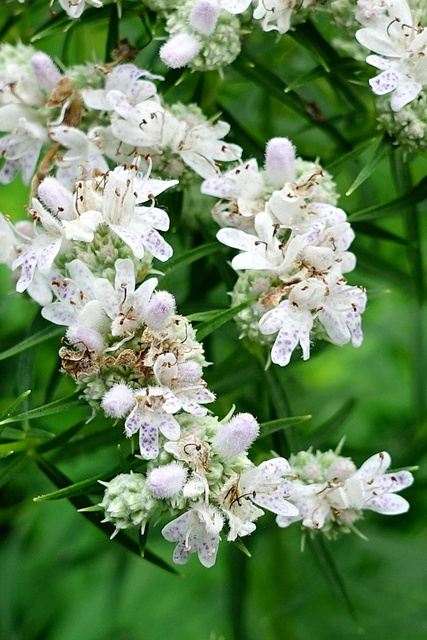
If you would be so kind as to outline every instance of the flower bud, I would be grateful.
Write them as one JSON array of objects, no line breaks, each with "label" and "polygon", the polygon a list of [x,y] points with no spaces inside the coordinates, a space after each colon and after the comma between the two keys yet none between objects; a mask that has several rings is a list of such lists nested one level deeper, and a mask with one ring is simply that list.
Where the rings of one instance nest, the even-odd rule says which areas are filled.
[{"label": "flower bud", "polygon": [[70,343],[75,344],[81,343],[87,348],[97,352],[101,352],[105,346],[103,337],[97,330],[79,325],[70,325],[66,333],[66,338]]},{"label": "flower bud", "polygon": [[124,383],[119,383],[114,385],[111,389],[104,394],[101,404],[103,410],[109,417],[118,418],[123,418],[131,409],[135,404],[135,398],[132,389]]},{"label": "flower bud", "polygon": [[40,184],[38,188],[38,196],[50,211],[62,220],[71,220],[75,218],[74,202],[72,193],[59,183],[55,178],[48,176]]},{"label": "flower bud", "polygon": [[163,63],[171,68],[178,68],[186,66],[200,51],[201,45],[199,41],[195,36],[185,33],[181,33],[174,36],[165,43],[161,48],[159,54]]},{"label": "flower bud", "polygon": [[149,328],[156,332],[162,330],[175,312],[176,306],[174,297],[169,292],[163,291],[157,291],[151,298],[145,309],[144,319]]},{"label": "flower bud", "polygon": [[214,0],[196,0],[190,15],[189,19],[191,27],[198,32],[204,35],[210,35],[215,28],[217,22],[219,11],[219,6]]},{"label": "flower bud", "polygon": [[212,447],[221,455],[226,458],[230,458],[238,455],[248,450],[257,437],[259,432],[259,426],[255,418],[249,413],[239,413],[218,431],[212,442]]},{"label": "flower bud", "polygon": [[130,474],[120,474],[107,483],[101,482],[106,488],[103,499],[100,505],[105,511],[105,518],[102,522],[111,522],[116,528],[112,538],[119,530],[137,526],[141,528],[141,532],[144,531],[146,523],[156,508],[156,502],[147,490],[145,478],[142,474],[135,474],[131,472]]},{"label": "flower bud", "polygon": [[294,175],[295,149],[288,139],[279,137],[271,139],[267,144],[266,151],[265,168],[267,172],[269,180],[272,186],[276,188],[282,188],[288,182],[293,181]]},{"label": "flower bud", "polygon": [[190,360],[185,362],[178,365],[178,373],[179,381],[183,383],[190,384],[195,384],[199,382],[202,376],[202,366],[197,362],[193,360]]},{"label": "flower bud", "polygon": [[181,491],[186,479],[187,472],[178,462],[172,462],[172,463],[155,468],[148,474],[146,485],[151,494],[156,498],[164,499],[173,497]]},{"label": "flower bud", "polygon": [[50,92],[54,89],[58,82],[61,78],[61,74],[51,58],[46,53],[39,51],[32,56],[30,61],[36,77],[40,85],[45,91]]}]

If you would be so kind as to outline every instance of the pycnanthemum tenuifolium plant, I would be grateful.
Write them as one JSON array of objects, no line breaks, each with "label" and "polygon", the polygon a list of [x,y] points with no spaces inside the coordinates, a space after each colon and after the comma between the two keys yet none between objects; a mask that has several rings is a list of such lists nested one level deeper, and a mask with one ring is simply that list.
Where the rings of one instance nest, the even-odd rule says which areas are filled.
[{"label": "pycnanthemum tenuifolium plant", "polygon": [[[274,438],[263,449],[262,438],[293,426],[288,399],[281,386],[285,368],[297,348],[308,361],[313,340],[362,346],[361,316],[368,301],[364,287],[348,284],[347,275],[356,267],[356,257],[349,249],[356,235],[343,210],[334,177],[344,163],[358,161],[375,134],[373,96],[358,96],[355,86],[372,87],[381,122],[396,143],[416,151],[424,148],[426,118],[424,105],[427,77],[425,13],[418,3],[411,6],[404,0],[360,0],[346,9],[345,26],[355,36],[345,45],[360,58],[362,48],[372,51],[365,61],[382,72],[367,82],[354,60],[341,60],[308,19],[321,2],[269,0],[188,0],[178,5],[168,0],[148,0],[144,3],[57,0],[64,12],[53,19],[74,18],[69,29],[85,28],[98,14],[109,20],[107,62],[65,64],[28,44],[0,44],[0,147],[2,160],[0,183],[7,185],[19,176],[29,188],[28,218],[13,224],[8,216],[0,217],[1,261],[11,269],[17,293],[26,293],[40,306],[43,319],[65,328],[59,355],[62,371],[72,379],[80,400],[118,436],[121,467],[91,479],[86,501],[97,480],[106,490],[98,502],[79,510],[103,512],[96,524],[131,546],[133,529],[144,542],[150,523],[161,522],[161,535],[174,545],[173,561],[183,565],[195,553],[204,567],[214,566],[221,540],[238,542],[255,531],[259,518],[270,510],[281,530],[295,524],[303,533],[330,538],[353,531],[367,509],[386,515],[405,514],[410,504],[398,494],[414,482],[409,470],[390,471],[391,457],[385,450],[371,456],[360,467],[337,451],[318,451],[298,445],[298,437]],[[230,295],[241,336],[262,347],[249,346],[270,369],[257,380],[256,413],[275,412],[265,426],[239,404],[221,418],[233,402],[224,390],[215,395],[205,368],[222,364],[208,361],[216,350],[200,340],[233,316],[233,309],[214,309],[215,301],[232,279],[218,246],[203,241],[213,239],[208,197],[216,199],[212,212],[219,242],[239,252],[230,263],[238,278]],[[272,121],[262,167],[259,135],[231,113],[237,102],[236,72],[258,84],[272,113],[271,97],[298,116],[293,130],[310,160],[299,159],[292,141],[285,137],[287,110],[279,132]],[[426,195],[424,184],[401,190],[406,174],[396,153],[394,169],[400,189],[387,209],[407,208],[408,239],[370,222],[363,229],[369,236],[411,247],[411,274],[397,270],[393,280],[411,284],[422,299],[419,225],[411,208]],[[272,45],[271,66],[281,59],[280,43],[299,42],[286,52],[301,75],[286,82],[256,62],[263,31],[285,36]],[[140,52],[127,40],[112,44],[123,14],[144,24],[148,45],[155,42],[153,73],[134,60]],[[163,275],[216,251],[216,275],[201,272],[171,292],[163,289]],[[382,158],[394,151],[386,138],[356,178],[348,194],[367,181]],[[39,429],[29,447],[48,476],[62,486],[65,480],[37,456],[52,444]],[[333,175],[315,158],[325,139],[331,148],[326,152]],[[370,201],[354,218],[371,221],[378,205]],[[306,71],[307,59],[297,61],[301,48],[309,51],[319,66]],[[255,30],[255,57],[241,55]],[[209,82],[214,76],[219,85],[226,78],[224,101]],[[300,87],[317,80],[313,98],[307,99]],[[393,269],[381,256],[375,263],[381,274]],[[20,451],[32,437],[25,432],[16,449]],[[180,298],[195,320],[180,314]],[[242,161],[246,142],[255,155]],[[373,199],[377,189],[366,189],[367,198]],[[257,105],[261,95],[249,96]],[[46,36],[42,29],[32,40]]]}]

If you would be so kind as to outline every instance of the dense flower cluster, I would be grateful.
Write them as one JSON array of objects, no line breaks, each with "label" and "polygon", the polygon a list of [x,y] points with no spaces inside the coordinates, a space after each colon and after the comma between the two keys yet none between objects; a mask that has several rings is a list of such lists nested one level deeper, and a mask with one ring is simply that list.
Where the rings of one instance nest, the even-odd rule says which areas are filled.
[{"label": "dense flower cluster", "polygon": [[28,46],[20,45],[13,47],[7,44],[0,47],[0,128],[9,133],[0,139],[1,155],[6,161],[0,173],[0,182],[8,183],[21,171],[24,182],[29,183],[33,175],[42,149],[45,154],[34,179],[36,188],[43,177],[55,169],[58,181],[69,190],[73,190],[76,179],[95,171],[105,172],[119,163],[131,164],[134,154],[141,155],[141,168],[147,169],[152,166],[154,174],[174,178],[179,176],[181,184],[194,178],[194,173],[206,179],[219,174],[218,164],[240,159],[241,149],[237,145],[224,143],[223,137],[229,132],[230,126],[223,121],[209,122],[197,106],[176,104],[169,108],[163,104],[153,81],[161,78],[130,64],[70,68],[62,75],[49,56]]},{"label": "dense flower cluster", "polygon": [[[228,123],[208,121],[197,106],[166,105],[158,93],[154,75],[129,63],[59,69],[47,55],[24,45],[0,48],[0,119],[5,133],[0,142],[3,161],[0,182],[8,183],[21,171],[23,181],[32,187],[27,220],[12,224],[7,217],[0,217],[1,261],[11,268],[18,293],[27,292],[42,308],[42,317],[66,329],[60,353],[62,371],[72,376],[81,395],[94,410],[124,424],[124,435],[136,443],[138,471],[120,474],[108,482],[100,507],[116,532],[133,527],[143,531],[154,514],[172,518],[161,530],[166,540],[176,543],[173,561],[184,564],[194,552],[206,568],[214,565],[221,535],[231,542],[252,533],[265,509],[275,514],[280,527],[301,521],[304,528],[323,530],[326,535],[350,528],[365,508],[388,514],[402,513],[409,505],[395,493],[413,482],[410,472],[385,473],[391,461],[385,452],[371,458],[357,471],[352,462],[334,453],[301,452],[288,461],[276,455],[255,465],[247,454],[260,432],[260,425],[252,414],[232,412],[221,421],[206,407],[216,399],[203,378],[204,349],[188,319],[178,314],[173,294],[157,289],[159,272],[153,269],[153,259],[166,263],[174,251],[163,234],[169,230],[169,215],[155,200],[164,192],[203,177],[202,193],[219,199],[213,215],[222,227],[217,236],[221,242],[240,251],[231,264],[240,273],[233,302],[257,300],[238,317],[244,334],[272,344],[272,362],[285,366],[299,343],[306,360],[313,334],[338,344],[363,342],[360,317],[367,301],[364,289],[348,285],[343,274],[353,270],[356,258],[348,250],[354,236],[343,210],[336,206],[337,197],[331,177],[317,165],[299,160],[289,139],[275,138],[268,142],[264,169],[259,169],[255,159],[240,163],[241,147],[223,141],[230,128]],[[181,37],[180,55],[187,50],[183,36],[193,38],[194,62],[214,42],[208,39],[202,52],[201,40],[228,26],[251,7],[251,1],[201,0],[184,4],[190,26],[201,36],[178,30],[164,47],[162,56],[177,54],[170,43]],[[255,2],[253,18],[261,20],[264,30],[287,31],[295,4]],[[85,1],[64,5],[72,18],[81,16]],[[159,10],[170,11],[169,26],[175,9],[164,1]],[[232,162],[232,168],[221,173],[221,163]],[[231,52],[221,43],[222,56]]]},{"label": "dense flower cluster", "polygon": [[344,274],[355,268],[355,256],[347,250],[355,236],[343,210],[335,206],[336,196],[329,176],[318,166],[296,160],[294,146],[285,138],[274,138],[267,144],[265,168],[260,171],[255,160],[249,160],[217,177],[203,182],[202,192],[220,198],[213,215],[223,228],[216,235],[221,242],[240,251],[230,264],[240,275],[232,298],[235,304],[256,298],[256,302],[238,316],[243,335],[262,342],[264,336],[277,335],[271,353],[271,361],[282,366],[287,365],[295,348],[300,344],[304,360],[309,358],[311,335],[326,337],[340,346],[350,341],[357,347],[363,342],[360,317],[366,305],[366,295],[363,288],[348,285]]},{"label": "dense flower cluster", "polygon": [[427,32],[425,28],[427,17],[425,4],[410,6],[406,0],[359,0],[356,18],[364,26],[355,33],[358,43],[375,53],[365,58],[369,64],[380,70],[379,74],[369,81],[373,91],[378,97],[379,119],[389,132],[408,148],[425,150],[425,135],[427,123],[426,107],[427,65]]}]

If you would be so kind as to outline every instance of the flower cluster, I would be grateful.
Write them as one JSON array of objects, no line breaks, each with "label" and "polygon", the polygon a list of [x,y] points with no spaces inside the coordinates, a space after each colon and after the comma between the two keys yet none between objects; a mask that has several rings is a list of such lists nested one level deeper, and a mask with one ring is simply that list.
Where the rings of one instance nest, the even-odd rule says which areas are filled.
[{"label": "flower cluster", "polygon": [[281,34],[285,33],[294,25],[304,21],[317,4],[317,0],[288,1],[278,0],[186,0],[178,5],[164,0],[149,0],[147,5],[164,16],[166,30],[170,36],[159,52],[162,60],[170,68],[179,68],[187,65],[193,69],[206,70],[222,68],[235,60],[241,49],[241,36],[259,25],[263,31],[276,31]]},{"label": "flower cluster", "polygon": [[329,537],[335,536],[338,532],[354,530],[354,523],[361,518],[363,509],[371,510],[386,515],[395,515],[405,513],[409,508],[408,502],[396,493],[413,484],[413,475],[407,470],[386,473],[390,466],[391,460],[388,452],[381,452],[372,456],[357,470],[351,459],[342,457],[333,451],[323,453],[318,451],[314,455],[310,450],[290,457],[290,465],[295,478],[292,483],[291,500],[298,508],[299,516],[291,517],[278,516],[276,520],[279,527],[286,527],[295,522],[301,522],[303,529],[320,530]]},{"label": "flower cluster", "polygon": [[355,33],[358,43],[375,53],[365,58],[369,64],[380,70],[379,74],[369,81],[373,91],[378,97],[379,119],[390,133],[396,136],[399,142],[412,149],[425,149],[425,136],[427,124],[426,97],[427,73],[427,32],[424,27],[427,19],[425,3],[418,7],[417,2],[411,8],[406,0],[359,0],[356,18],[364,26]]},{"label": "flower cluster", "polygon": [[241,251],[233,258],[232,267],[240,274],[233,296],[234,305],[256,298],[252,306],[237,316],[243,334],[263,343],[263,337],[277,335],[271,353],[272,362],[282,366],[287,365],[295,348],[300,344],[304,360],[310,356],[310,339],[313,334],[327,338],[339,346],[351,341],[356,348],[362,343],[361,316],[366,304],[366,295],[363,288],[348,285],[344,275],[355,267],[355,256],[347,250],[355,236],[343,210],[335,206],[336,196],[330,177],[318,166],[296,160],[294,146],[285,138],[274,138],[268,143],[264,170],[259,170],[255,160],[250,160],[216,178],[204,181],[201,192],[220,198],[213,215],[223,228],[216,234],[220,242]]},{"label": "flower cluster", "polygon": [[[216,399],[203,377],[204,349],[188,319],[178,314],[173,294],[157,288],[159,271],[153,270],[153,259],[166,263],[174,251],[163,235],[170,228],[169,214],[155,200],[167,190],[185,186],[196,176],[203,178],[202,193],[219,199],[213,215],[222,227],[217,238],[226,245],[241,250],[231,264],[240,273],[233,301],[256,299],[239,318],[244,334],[272,344],[272,362],[286,366],[297,344],[308,359],[312,334],[341,345],[351,340],[355,347],[362,343],[360,320],[367,299],[363,289],[347,285],[343,274],[354,269],[355,258],[348,250],[354,236],[343,210],[338,207],[333,181],[319,166],[296,159],[294,146],[286,138],[274,138],[267,144],[265,168],[259,169],[254,159],[240,164],[241,148],[223,141],[230,128],[224,121],[209,122],[197,106],[165,105],[154,82],[160,78],[132,64],[75,67],[62,72],[46,54],[22,45],[13,48],[6,45],[0,49],[0,117],[5,134],[1,140],[3,163],[0,182],[8,183],[20,172],[25,183],[31,183],[30,219],[13,225],[7,217],[0,218],[1,260],[11,268],[18,293],[27,293],[42,307],[41,314],[47,320],[66,329],[60,352],[62,371],[73,378],[81,397],[96,411],[123,425],[125,437],[132,441],[130,471],[102,483],[106,489],[99,506],[116,533],[132,527],[143,532],[150,518],[167,516],[170,520],[162,529],[163,538],[176,544],[173,561],[184,564],[194,552],[205,567],[214,565],[221,535],[231,542],[252,533],[265,510],[275,513],[279,527],[301,521],[304,528],[323,530],[326,535],[350,528],[365,508],[388,514],[405,512],[408,502],[394,494],[413,482],[410,472],[385,473],[391,461],[385,452],[371,458],[357,471],[352,462],[334,453],[301,452],[288,461],[276,455],[255,465],[247,454],[261,427],[250,413],[231,413],[220,421],[207,407]],[[247,0],[232,2],[187,2],[190,26],[207,37],[222,27],[223,12],[233,20],[251,6]],[[287,30],[293,5],[261,2],[255,7],[254,18],[262,20],[264,29]],[[70,4],[70,14],[77,18],[86,6],[84,1]],[[233,162],[233,168],[221,173],[220,163]],[[163,10],[175,11],[165,0]]]},{"label": "flower cluster", "polygon": [[9,133],[0,139],[1,155],[6,160],[0,173],[0,182],[8,184],[21,170],[24,183],[28,184],[33,176],[42,148],[45,154],[33,180],[35,189],[44,176],[56,171],[56,179],[71,191],[76,180],[97,171],[104,173],[119,163],[131,163],[135,153],[141,156],[141,168],[152,168],[154,174],[172,178],[179,177],[181,186],[198,175],[206,179],[219,174],[218,163],[237,161],[241,155],[241,148],[223,141],[230,128],[226,122],[209,122],[197,106],[176,104],[169,108],[163,104],[154,81],[162,78],[130,64],[98,65],[70,68],[63,75],[46,54],[24,45],[3,45],[0,49],[0,128]]}]

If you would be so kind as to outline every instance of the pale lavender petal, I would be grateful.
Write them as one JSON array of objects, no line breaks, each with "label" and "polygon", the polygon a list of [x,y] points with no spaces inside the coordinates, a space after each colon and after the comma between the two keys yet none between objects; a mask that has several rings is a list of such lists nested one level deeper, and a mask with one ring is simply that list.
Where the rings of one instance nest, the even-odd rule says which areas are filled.
[{"label": "pale lavender petal", "polygon": [[400,77],[401,76],[393,71],[388,70],[383,72],[374,78],[370,79],[369,83],[373,91],[377,95],[383,95],[388,93],[392,91],[397,87]]},{"label": "pale lavender petal", "polygon": [[422,89],[422,84],[414,82],[405,82],[399,84],[399,85],[394,92],[391,99],[391,107],[393,111],[397,112],[417,97]]},{"label": "pale lavender petal", "polygon": [[393,493],[389,494],[387,493],[370,499],[364,506],[365,509],[369,509],[385,515],[395,515],[407,512],[410,506],[406,499]]},{"label": "pale lavender petal", "polygon": [[386,452],[381,452],[372,456],[365,461],[360,468],[356,473],[355,476],[363,479],[368,481],[369,480],[383,474],[391,465],[391,460],[390,455]]}]

